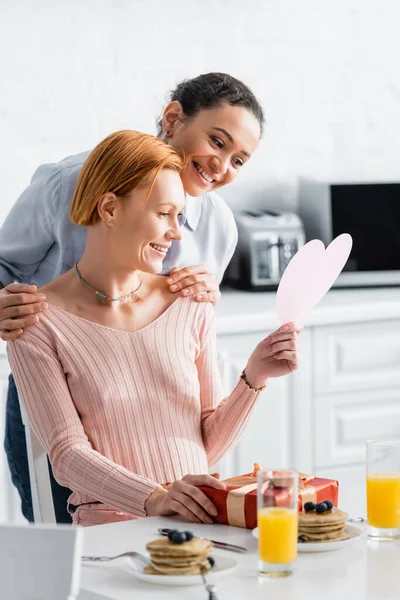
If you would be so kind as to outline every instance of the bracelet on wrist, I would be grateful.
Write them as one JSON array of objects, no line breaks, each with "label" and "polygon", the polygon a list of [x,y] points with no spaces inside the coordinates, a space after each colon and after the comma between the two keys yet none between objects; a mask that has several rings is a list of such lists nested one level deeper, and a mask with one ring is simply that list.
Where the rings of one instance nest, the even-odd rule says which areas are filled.
[{"label": "bracelet on wrist", "polygon": [[240,376],[240,377],[250,389],[251,389],[258,392],[263,390],[266,388],[266,384],[265,384],[259,388],[254,388],[249,382],[244,368]]}]

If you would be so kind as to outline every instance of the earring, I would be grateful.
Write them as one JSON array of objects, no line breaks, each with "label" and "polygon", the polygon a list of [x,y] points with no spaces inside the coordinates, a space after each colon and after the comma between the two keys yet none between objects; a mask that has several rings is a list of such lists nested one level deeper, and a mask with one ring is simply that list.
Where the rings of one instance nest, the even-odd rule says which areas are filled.
[{"label": "earring", "polygon": [[107,226],[113,226],[113,221],[110,219],[106,221]]},{"label": "earring", "polygon": [[169,132],[169,130],[168,132],[167,130],[163,132],[161,136],[161,138],[164,142],[165,141],[167,136]]}]

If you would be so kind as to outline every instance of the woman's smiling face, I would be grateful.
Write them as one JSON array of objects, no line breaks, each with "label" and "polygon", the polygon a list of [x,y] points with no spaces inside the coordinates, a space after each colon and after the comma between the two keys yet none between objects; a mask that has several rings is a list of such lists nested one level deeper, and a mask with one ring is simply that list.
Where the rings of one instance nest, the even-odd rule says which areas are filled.
[{"label": "woman's smiling face", "polygon": [[163,120],[163,130],[167,132],[166,137],[167,142],[184,153],[188,161],[186,168],[182,175],[182,181],[186,192],[190,195],[195,197],[214,190],[233,181],[243,166],[247,162],[258,145],[261,132],[258,120],[248,109],[240,106],[232,106],[224,102],[218,107],[206,110],[201,110],[196,116],[189,118],[185,117],[178,102],[172,102],[165,110]]},{"label": "woman's smiling face", "polygon": [[115,264],[129,271],[138,270],[149,273],[158,274],[162,269],[162,263],[170,246],[174,240],[179,241],[181,237],[180,227],[182,223],[183,211],[185,204],[185,195],[180,175],[176,170],[165,168],[160,171],[153,184],[150,194],[149,189],[151,178],[143,185],[133,190],[125,196],[119,197],[112,193],[107,192],[99,202],[99,214],[105,215],[104,222],[112,215],[112,227],[101,225],[107,233],[111,250],[115,259]]}]

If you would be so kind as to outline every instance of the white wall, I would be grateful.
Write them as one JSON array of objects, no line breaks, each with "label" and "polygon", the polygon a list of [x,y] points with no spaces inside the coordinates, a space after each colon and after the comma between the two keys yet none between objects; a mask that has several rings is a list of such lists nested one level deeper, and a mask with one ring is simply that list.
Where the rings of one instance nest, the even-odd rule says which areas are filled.
[{"label": "white wall", "polygon": [[296,177],[300,174],[338,180],[399,180],[400,130],[400,2],[395,0],[179,0],[0,0],[0,155],[1,175],[0,224],[38,164],[89,148],[111,131],[123,127],[155,132],[154,123],[163,106],[166,92],[183,78],[214,70],[226,71],[242,79],[252,87],[264,106],[268,120],[264,140],[238,181],[222,194],[233,204],[267,201],[270,206],[292,207],[295,203]]}]

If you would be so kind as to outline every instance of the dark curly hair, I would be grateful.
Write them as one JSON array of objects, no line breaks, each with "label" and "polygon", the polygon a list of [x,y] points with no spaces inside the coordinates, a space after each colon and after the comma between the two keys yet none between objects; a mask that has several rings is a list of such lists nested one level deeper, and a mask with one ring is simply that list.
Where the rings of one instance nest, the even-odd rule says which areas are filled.
[{"label": "dark curly hair", "polygon": [[[214,108],[219,106],[225,102],[232,106],[242,106],[251,112],[258,120],[260,127],[261,135],[263,134],[264,122],[264,116],[262,108],[252,91],[241,81],[227,74],[213,72],[200,75],[196,78],[184,80],[171,92],[170,101],[179,101],[186,116],[190,118],[196,116],[200,111]],[[158,127],[161,132],[162,124],[162,117],[157,122]]]}]

